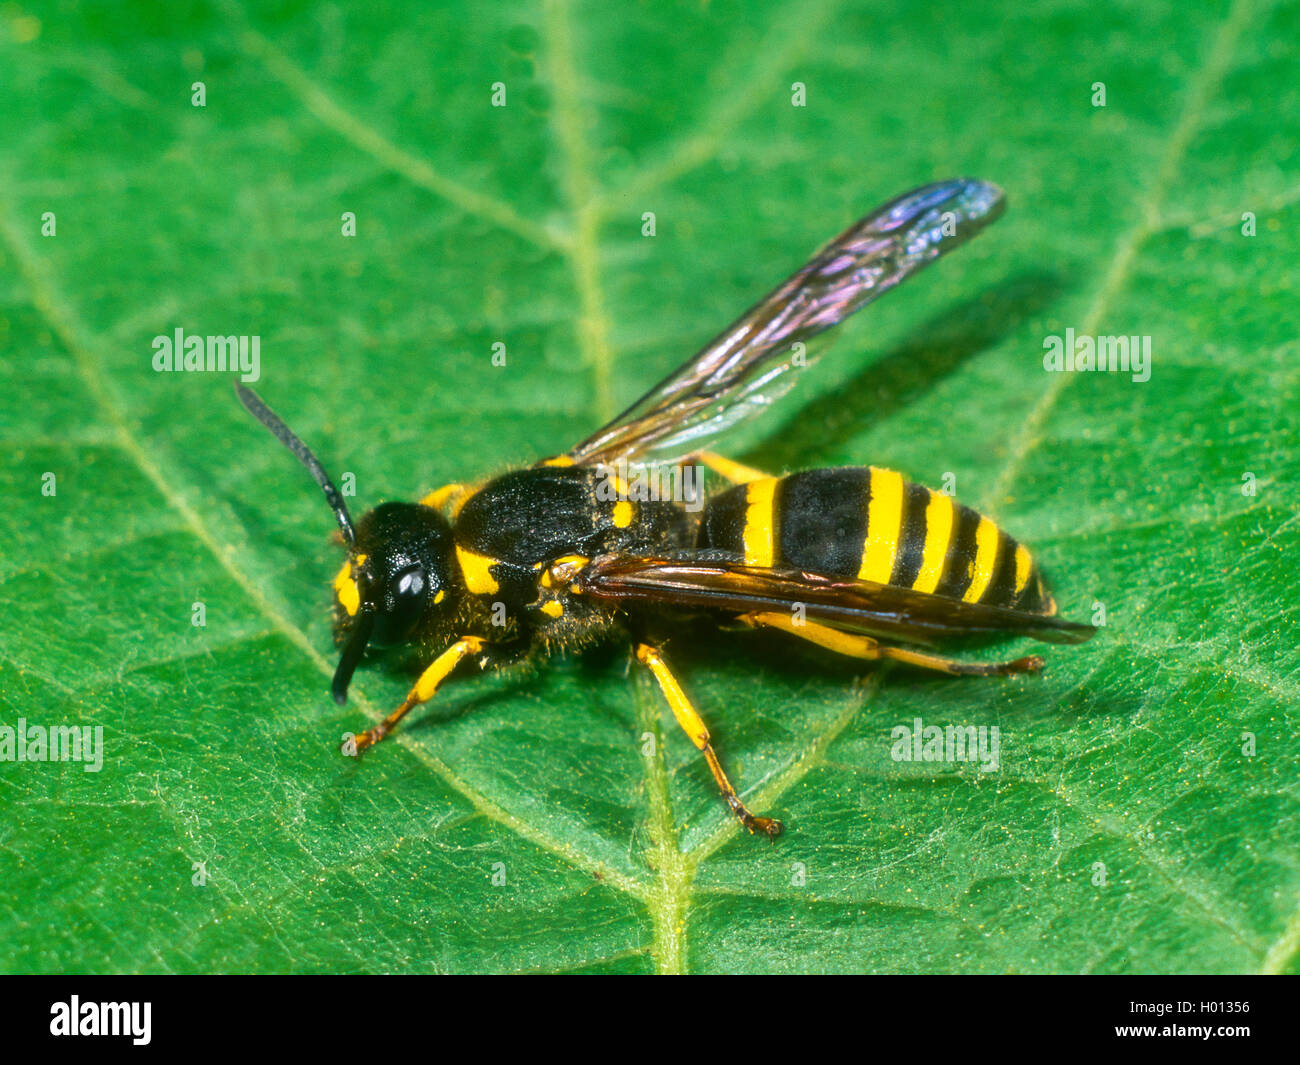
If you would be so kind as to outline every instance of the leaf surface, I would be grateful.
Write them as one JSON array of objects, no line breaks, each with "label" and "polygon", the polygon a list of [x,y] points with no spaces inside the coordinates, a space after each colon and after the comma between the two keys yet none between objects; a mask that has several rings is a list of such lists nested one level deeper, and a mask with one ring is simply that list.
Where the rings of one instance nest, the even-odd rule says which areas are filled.
[{"label": "leaf surface", "polygon": [[[6,971],[1289,971],[1300,969],[1300,756],[1296,616],[1299,186],[1284,164],[1300,108],[1297,3],[1058,6],[800,3],[419,5],[365,4],[35,4],[0,12],[0,262],[2,434],[0,724],[103,726],[104,766],[0,762],[0,963]],[[788,824],[775,847],[738,834],[702,762],[621,649],[454,684],[362,761],[341,758],[337,743],[399,702],[411,680],[396,662],[361,669],[346,709],[329,701],[329,516],[309,479],[234,402],[228,373],[154,373],[152,338],[174,331],[261,337],[261,391],[337,476],[356,476],[356,510],[560,452],[628,403],[853,219],[904,189],[956,173],[987,178],[1008,190],[1009,212],[989,233],[850,323],[816,372],[744,442],[743,459],[773,470],[871,461],[956,492],[1037,550],[1067,617],[1107,622],[1089,645],[1050,649],[1043,676],[963,681],[835,661],[777,638],[690,634],[667,648],[750,806]],[[1152,337],[1151,376],[1043,371],[1043,338],[1065,332]],[[915,723],[999,728],[1000,764],[896,761],[892,731]]]}]

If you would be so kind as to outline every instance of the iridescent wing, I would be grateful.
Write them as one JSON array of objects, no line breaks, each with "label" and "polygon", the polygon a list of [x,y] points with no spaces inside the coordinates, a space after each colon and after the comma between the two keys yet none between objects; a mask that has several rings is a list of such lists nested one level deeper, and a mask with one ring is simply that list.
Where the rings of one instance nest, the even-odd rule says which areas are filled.
[{"label": "iridescent wing", "polygon": [[953,179],[924,186],[901,196],[868,215],[821,249],[809,262],[677,370],[617,418],[567,453],[575,463],[588,465],[626,461],[673,462],[693,454],[726,429],[762,411],[792,386],[811,359],[796,360],[796,347],[828,329],[941,256],[964,243],[1000,215],[1004,205],[1003,191],[991,184],[970,179]]}]

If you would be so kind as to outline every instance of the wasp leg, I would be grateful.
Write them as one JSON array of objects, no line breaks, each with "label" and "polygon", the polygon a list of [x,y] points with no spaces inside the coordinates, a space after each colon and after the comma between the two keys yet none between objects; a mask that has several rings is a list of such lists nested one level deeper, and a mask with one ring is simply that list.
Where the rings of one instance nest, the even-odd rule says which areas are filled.
[{"label": "wasp leg", "polygon": [[1038,655],[1031,655],[1008,661],[986,663],[961,661],[941,656],[885,645],[880,648],[881,657],[952,675],[997,676],[1037,672],[1044,667],[1044,659]]},{"label": "wasp leg", "polygon": [[693,456],[708,468],[735,484],[744,484],[769,477],[766,473],[726,458],[713,452],[702,451]]},{"label": "wasp leg", "polygon": [[753,815],[740,800],[725,773],[710,743],[709,731],[685,694],[657,648],[639,642],[635,649],[637,659],[651,671],[659,685],[679,725],[695,745],[704,755],[723,797],[742,824],[750,833],[761,832],[774,840],[783,830],[782,822],[774,819]]},{"label": "wasp leg", "polygon": [[769,612],[755,612],[740,616],[739,620],[753,627],[770,627],[792,634],[839,654],[867,660],[889,659],[953,675],[990,676],[1039,671],[1044,663],[1040,655],[1032,655],[1009,661],[989,663],[965,662],[941,656],[883,644],[870,637],[848,633],[811,621],[797,622],[788,614]]},{"label": "wasp leg", "polygon": [[461,638],[438,657],[424,672],[400,706],[379,723],[356,736],[349,744],[345,744],[344,754],[358,753],[382,740],[402,718],[414,707],[432,698],[443,681],[464,657],[480,652],[486,643],[478,637],[467,636]]}]

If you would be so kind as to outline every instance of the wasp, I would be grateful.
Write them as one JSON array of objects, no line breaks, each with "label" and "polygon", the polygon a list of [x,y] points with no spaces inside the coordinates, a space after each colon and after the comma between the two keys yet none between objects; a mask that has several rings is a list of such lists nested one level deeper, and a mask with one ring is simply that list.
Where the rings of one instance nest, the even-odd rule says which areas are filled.
[{"label": "wasp", "polygon": [[[886,468],[859,465],[768,475],[709,449],[723,432],[768,408],[809,365],[805,343],[977,234],[1003,212],[1004,196],[997,186],[968,178],[921,186],[885,204],[823,247],[809,262],[614,420],[563,454],[475,483],[444,485],[415,502],[384,502],[353,523],[342,497],[314,454],[252,390],[237,384],[239,400],[311,471],[337,521],[347,557],[333,582],[335,641],[341,652],[331,691],[340,705],[366,649],[414,644],[428,664],[400,706],[344,746],[355,755],[384,739],[412,709],[429,700],[462,662],[496,670],[533,652],[580,648],[615,635],[630,642],[635,661],[651,673],[679,725],[703,756],[724,799],[747,831],[776,838],[782,822],[751,813],[733,787],[711,742],[710,732],[664,656],[665,635],[689,613],[732,626],[774,630],[853,659],[895,661],[952,675],[1003,675],[1039,671],[1044,661],[1037,654],[1003,662],[962,661],[935,650],[944,640],[974,634],[1024,635],[1048,642],[1078,643],[1095,629],[1063,620],[1031,553],[988,518]],[[628,466],[708,470],[718,490],[662,496],[629,490]]]}]

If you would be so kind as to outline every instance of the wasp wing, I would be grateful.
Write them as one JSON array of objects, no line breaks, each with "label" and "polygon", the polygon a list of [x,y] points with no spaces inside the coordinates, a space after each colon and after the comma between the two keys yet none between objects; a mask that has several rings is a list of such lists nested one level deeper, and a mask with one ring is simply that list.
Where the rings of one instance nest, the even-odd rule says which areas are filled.
[{"label": "wasp wing", "polygon": [[827,330],[942,255],[961,245],[998,217],[1005,203],[1000,188],[974,179],[952,179],[917,188],[880,207],[822,248],[808,263],[625,412],[567,453],[575,463],[589,465],[619,461],[673,462],[686,457],[731,426],[762,411],[797,381],[797,375],[796,346]]},{"label": "wasp wing", "polygon": [[792,569],[751,567],[740,563],[713,560],[684,553],[679,557],[654,557],[613,554],[596,557],[580,574],[580,590],[595,599],[613,603],[644,602],[710,609],[739,614],[755,611],[789,612],[795,604],[802,604],[806,617],[841,630],[929,644],[947,637],[985,633],[1021,634],[1052,643],[1080,643],[1094,635],[1096,629],[1056,617],[967,602],[862,580]]}]

